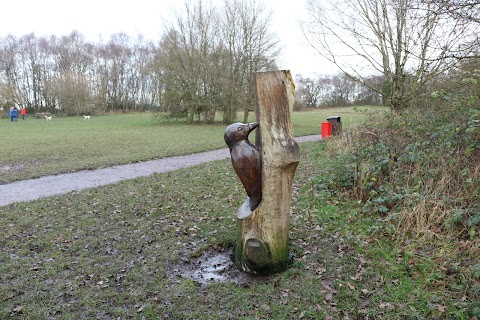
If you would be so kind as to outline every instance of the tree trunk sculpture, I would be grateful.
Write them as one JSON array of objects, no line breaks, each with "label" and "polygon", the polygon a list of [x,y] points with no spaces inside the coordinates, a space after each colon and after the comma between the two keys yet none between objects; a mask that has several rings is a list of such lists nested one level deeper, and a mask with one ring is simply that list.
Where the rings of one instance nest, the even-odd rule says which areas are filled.
[{"label": "tree trunk sculpture", "polygon": [[[239,150],[229,146],[232,154],[232,163],[249,196],[238,212],[238,234],[234,254],[234,263],[242,271],[253,274],[270,274],[282,271],[286,269],[291,260],[288,249],[289,235],[289,220],[293,179],[299,160],[299,148],[292,135],[291,113],[293,109],[294,97],[294,83],[289,71],[255,72],[254,77],[257,103],[256,110],[258,124],[258,129],[255,146],[248,142],[248,133],[255,128],[257,124],[234,124],[227,128],[225,139],[228,145],[227,132],[232,132],[232,126],[239,132],[243,130],[248,131],[241,143],[248,159],[255,161],[260,154],[261,171],[249,163],[247,171],[244,165],[239,164],[238,154]],[[260,177],[252,178],[241,177],[245,172],[250,174],[254,172],[261,172]],[[242,158],[242,162],[251,163]],[[254,183],[260,183],[259,189]],[[237,166],[244,169],[237,171]]]}]

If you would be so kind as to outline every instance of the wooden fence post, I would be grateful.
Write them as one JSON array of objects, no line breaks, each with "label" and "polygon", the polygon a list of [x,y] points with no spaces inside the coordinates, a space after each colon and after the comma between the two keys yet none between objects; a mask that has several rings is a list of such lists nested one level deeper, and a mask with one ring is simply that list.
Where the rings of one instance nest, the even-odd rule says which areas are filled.
[{"label": "wooden fence post", "polygon": [[239,269],[252,274],[270,274],[286,270],[291,260],[288,248],[289,238],[289,226],[292,189],[292,182],[299,160],[299,148],[292,136],[291,114],[293,110],[295,85],[289,71],[282,71],[259,72],[254,74],[254,82],[256,94],[256,110],[257,120],[259,124],[256,136],[256,146],[261,148],[262,168],[262,199],[258,207],[249,215],[245,217],[239,214],[238,219],[238,232],[234,256],[234,263]]}]

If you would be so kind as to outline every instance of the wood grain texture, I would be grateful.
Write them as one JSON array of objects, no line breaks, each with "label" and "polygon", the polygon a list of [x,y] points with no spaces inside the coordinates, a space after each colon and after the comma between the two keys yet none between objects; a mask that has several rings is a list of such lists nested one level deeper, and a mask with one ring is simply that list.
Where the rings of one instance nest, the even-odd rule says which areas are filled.
[{"label": "wood grain texture", "polygon": [[261,146],[262,160],[262,200],[256,210],[246,218],[237,220],[239,230],[235,252],[235,265],[246,272],[256,274],[269,274],[285,270],[290,260],[288,248],[289,236],[289,224],[292,190],[292,182],[300,157],[298,143],[292,138],[292,131],[291,114],[293,110],[294,96],[294,83],[289,71],[255,72],[254,79],[256,92],[257,106],[256,114],[259,124],[256,145]]}]

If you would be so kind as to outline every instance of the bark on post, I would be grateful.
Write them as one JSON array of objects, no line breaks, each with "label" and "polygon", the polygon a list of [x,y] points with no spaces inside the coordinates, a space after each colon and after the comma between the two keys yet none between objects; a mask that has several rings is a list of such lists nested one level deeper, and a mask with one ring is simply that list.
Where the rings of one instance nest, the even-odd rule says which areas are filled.
[{"label": "bark on post", "polygon": [[292,182],[299,160],[299,148],[292,136],[291,114],[293,110],[294,98],[294,83],[289,71],[255,72],[254,81],[256,93],[256,111],[259,127],[256,136],[256,145],[261,147],[262,165],[262,199],[259,206],[248,217],[243,217],[240,212],[238,219],[238,233],[234,257],[234,262],[237,267],[246,272],[254,274],[270,274],[282,271],[287,268],[291,258],[288,250],[289,236],[289,221],[292,191]]}]

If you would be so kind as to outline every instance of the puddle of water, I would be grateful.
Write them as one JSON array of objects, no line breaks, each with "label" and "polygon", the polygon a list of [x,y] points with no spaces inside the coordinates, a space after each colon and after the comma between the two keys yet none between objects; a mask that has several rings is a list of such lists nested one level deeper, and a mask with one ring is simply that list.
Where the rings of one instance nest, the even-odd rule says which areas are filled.
[{"label": "puddle of water", "polygon": [[201,278],[210,281],[226,281],[227,277],[226,271],[230,268],[234,268],[233,264],[230,259],[231,258],[221,254],[217,254],[208,258],[207,261],[203,261],[200,265],[200,269],[199,273]]},{"label": "puddle of water", "polygon": [[170,273],[170,277],[180,277],[187,278],[202,284],[206,284],[218,282],[232,282],[238,285],[247,285],[252,282],[266,279],[265,278],[252,276],[237,269],[231,260],[229,251],[221,251],[209,250],[199,257],[191,260],[181,262],[173,267]]}]

